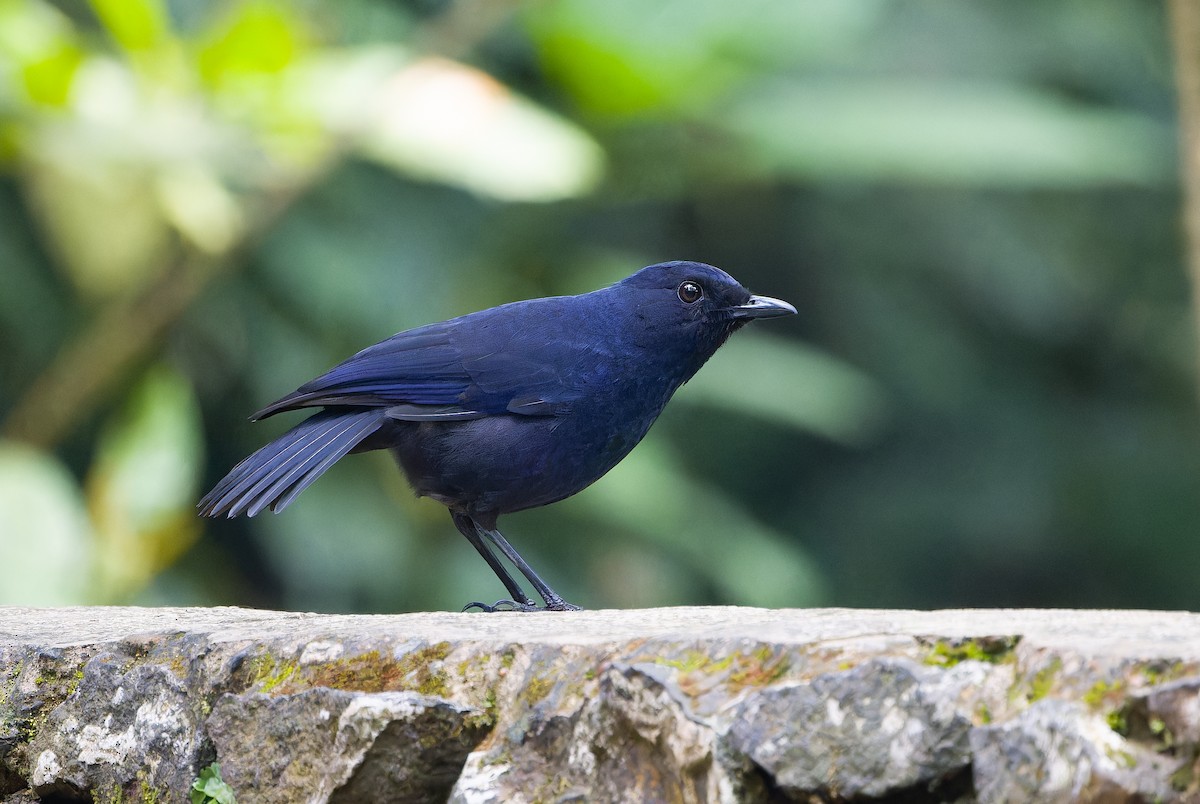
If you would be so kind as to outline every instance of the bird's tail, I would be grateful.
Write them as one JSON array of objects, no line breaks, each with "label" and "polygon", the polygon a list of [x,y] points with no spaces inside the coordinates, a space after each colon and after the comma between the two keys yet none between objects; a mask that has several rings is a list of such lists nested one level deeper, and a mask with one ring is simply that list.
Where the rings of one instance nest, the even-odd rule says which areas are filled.
[{"label": "bird's tail", "polygon": [[378,409],[349,411],[327,410],[317,413],[243,460],[228,473],[198,504],[199,513],[204,516],[226,515],[231,518],[243,513],[252,517],[266,508],[278,513],[332,465],[380,427],[387,417]]}]

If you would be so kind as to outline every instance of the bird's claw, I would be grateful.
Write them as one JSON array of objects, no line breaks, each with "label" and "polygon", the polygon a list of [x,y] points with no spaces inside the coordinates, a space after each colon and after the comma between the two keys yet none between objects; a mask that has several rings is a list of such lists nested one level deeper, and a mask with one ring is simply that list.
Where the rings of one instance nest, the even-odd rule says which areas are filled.
[{"label": "bird's claw", "polygon": [[569,603],[563,599],[555,597],[547,600],[545,605],[541,610],[552,611],[579,611],[584,610],[580,606]]},{"label": "bird's claw", "polygon": [[582,608],[559,598],[548,600],[545,606],[538,606],[532,601],[515,601],[506,599],[498,601],[491,605],[476,601],[467,604],[461,611],[465,612],[474,609],[487,613],[507,611],[528,612],[553,611],[578,611]]},{"label": "bird's claw", "polygon": [[464,612],[475,609],[485,613],[508,611],[532,612],[541,610],[538,606],[531,601],[525,602],[521,602],[505,599],[489,605],[476,601],[468,604],[461,610]]}]

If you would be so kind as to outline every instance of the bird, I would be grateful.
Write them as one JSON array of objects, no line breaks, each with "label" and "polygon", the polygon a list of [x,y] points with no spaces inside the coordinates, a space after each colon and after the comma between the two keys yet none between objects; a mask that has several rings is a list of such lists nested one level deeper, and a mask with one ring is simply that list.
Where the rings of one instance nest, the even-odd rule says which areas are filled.
[{"label": "bird", "polygon": [[[464,611],[578,611],[543,580],[497,529],[498,516],[553,503],[578,493],[609,471],[639,443],[675,392],[697,372],[731,334],[752,320],[795,314],[796,308],[783,300],[752,294],[725,271],[704,263],[678,260],[651,265],[612,285],[592,292],[518,301],[403,331],[363,350],[250,416],[253,422],[287,411],[319,409],[296,426],[240,462],[197,504],[201,516],[254,516],[266,509],[279,513],[345,454],[388,449],[416,494],[445,504],[457,528],[493,570],[511,597],[492,604],[469,603]],[[496,551],[519,571],[543,600],[540,606],[509,573]]]}]

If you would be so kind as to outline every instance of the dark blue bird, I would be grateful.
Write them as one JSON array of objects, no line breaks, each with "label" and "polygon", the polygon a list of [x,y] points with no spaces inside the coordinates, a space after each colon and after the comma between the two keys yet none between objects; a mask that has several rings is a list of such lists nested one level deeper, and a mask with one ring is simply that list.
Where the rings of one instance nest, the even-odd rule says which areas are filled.
[{"label": "dark blue bird", "polygon": [[322,409],[236,466],[198,503],[201,515],[252,516],[267,508],[278,513],[344,454],[389,448],[416,493],[447,505],[455,524],[503,581],[512,599],[482,608],[538,609],[488,545],[495,547],[532,583],[548,610],[576,610],[546,584],[496,529],[498,515],[552,503],[579,492],[613,468],[643,437],[671,397],[734,332],[750,320],[796,313],[795,308],[780,300],[753,295],[724,271],[702,263],[679,261],[648,266],[613,286],[586,294],[521,301],[402,332],[364,350],[255,414],[253,420],[300,408]]}]

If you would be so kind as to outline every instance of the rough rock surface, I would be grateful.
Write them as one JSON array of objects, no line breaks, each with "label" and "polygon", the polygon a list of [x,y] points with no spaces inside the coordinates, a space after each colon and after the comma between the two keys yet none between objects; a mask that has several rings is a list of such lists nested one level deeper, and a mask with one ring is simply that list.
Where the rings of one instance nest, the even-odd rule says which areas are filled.
[{"label": "rough rock surface", "polygon": [[229,609],[0,608],[0,802],[187,802],[192,781],[215,761],[243,804],[258,802],[816,801],[995,802],[1040,801],[1197,801],[1200,793],[1200,615],[1167,612],[767,610],[703,608],[537,614],[416,614],[389,616],[338,616]]},{"label": "rough rock surface", "polygon": [[206,724],[218,757],[233,759],[222,764],[224,780],[251,802],[294,802],[300,790],[318,800],[340,802],[445,802],[469,753],[488,731],[477,710],[411,692],[358,693],[319,687],[288,695],[255,693],[221,696]]}]

